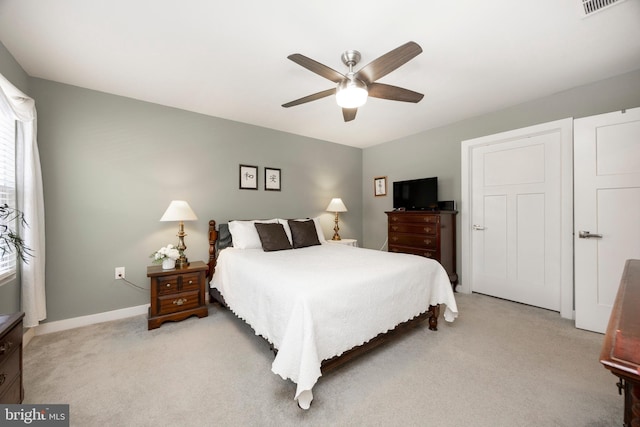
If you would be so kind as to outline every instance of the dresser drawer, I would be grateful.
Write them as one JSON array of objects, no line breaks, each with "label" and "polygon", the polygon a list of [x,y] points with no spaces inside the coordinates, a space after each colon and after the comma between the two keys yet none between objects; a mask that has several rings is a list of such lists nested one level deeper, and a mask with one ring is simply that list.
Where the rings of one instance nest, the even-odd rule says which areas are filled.
[{"label": "dresser drawer", "polygon": [[200,299],[200,294],[197,290],[193,292],[185,292],[168,296],[159,297],[159,315],[168,314],[188,310],[203,305]]},{"label": "dresser drawer", "polygon": [[433,235],[417,235],[413,234],[393,233],[390,232],[388,237],[389,239],[389,245],[408,246],[416,247],[422,249],[426,249],[435,250],[438,248],[437,241],[437,236]]},{"label": "dresser drawer", "polygon": [[6,390],[4,390],[4,394],[0,394],[0,404],[14,404],[22,402],[22,392],[21,381],[19,376],[18,376],[8,385]]},{"label": "dresser drawer", "polygon": [[175,276],[159,277],[157,281],[157,294],[161,296],[175,294],[179,292],[192,291],[198,291],[200,288],[200,273],[188,273],[181,275]]},{"label": "dresser drawer", "polygon": [[9,357],[13,350],[17,350],[22,343],[22,332],[23,332],[21,327],[16,327],[9,331],[4,337],[0,339],[0,365]]},{"label": "dresser drawer", "polygon": [[426,223],[431,224],[438,224],[440,221],[440,215],[419,214],[421,215],[405,214],[390,214],[388,218],[390,224],[395,223],[418,223],[422,224]]},{"label": "dresser drawer", "polygon": [[0,364],[0,396],[4,396],[5,392],[7,392],[16,379],[20,377],[20,351],[12,351],[5,360],[4,362]]},{"label": "dresser drawer", "polygon": [[391,244],[389,244],[389,252],[403,253],[417,255],[438,260],[439,256],[437,250],[432,250],[421,248],[403,246],[399,246]]},{"label": "dresser drawer", "polygon": [[426,224],[404,223],[389,223],[389,233],[403,233],[418,234],[433,235],[437,234],[437,230],[439,225],[435,224]]}]

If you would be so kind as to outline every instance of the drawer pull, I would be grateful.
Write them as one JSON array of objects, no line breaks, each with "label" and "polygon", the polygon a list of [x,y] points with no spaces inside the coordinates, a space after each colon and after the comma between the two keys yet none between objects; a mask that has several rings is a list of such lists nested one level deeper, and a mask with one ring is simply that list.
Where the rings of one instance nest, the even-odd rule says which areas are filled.
[{"label": "drawer pull", "polygon": [[178,299],[173,301],[173,304],[176,305],[180,306],[187,302],[187,299],[185,298],[180,298]]},{"label": "drawer pull", "polygon": [[398,237],[394,236],[393,235],[392,239],[394,242],[398,240]]},{"label": "drawer pull", "polygon": [[171,286],[171,284],[169,283],[165,286],[168,288],[172,287]]},{"label": "drawer pull", "polygon": [[8,341],[0,345],[0,355],[4,355],[7,352],[13,347],[13,343],[9,341]]},{"label": "drawer pull", "polygon": [[0,386],[2,386],[6,380],[7,375],[5,373],[1,373],[3,374],[0,374]]},{"label": "drawer pull", "polygon": [[429,239],[425,239],[423,240],[424,244],[428,245],[431,244],[431,240]]},{"label": "drawer pull", "polygon": [[191,280],[190,279],[188,283],[191,284],[194,282]]}]

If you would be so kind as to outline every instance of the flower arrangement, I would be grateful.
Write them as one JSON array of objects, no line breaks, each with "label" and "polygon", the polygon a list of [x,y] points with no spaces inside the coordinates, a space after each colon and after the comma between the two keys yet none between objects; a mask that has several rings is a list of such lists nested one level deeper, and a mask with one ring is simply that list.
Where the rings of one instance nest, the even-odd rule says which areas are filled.
[{"label": "flower arrangement", "polygon": [[169,259],[176,260],[180,257],[180,253],[178,249],[171,244],[169,244],[165,247],[163,247],[158,250],[150,255],[150,258],[153,258],[153,263],[162,263],[165,259]]}]

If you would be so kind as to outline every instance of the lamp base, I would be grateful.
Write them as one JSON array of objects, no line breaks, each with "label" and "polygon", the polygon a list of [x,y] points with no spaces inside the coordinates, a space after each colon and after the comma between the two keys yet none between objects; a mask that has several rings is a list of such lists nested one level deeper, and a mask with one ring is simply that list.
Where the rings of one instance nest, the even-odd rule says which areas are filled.
[{"label": "lamp base", "polygon": [[188,267],[190,263],[189,263],[187,259],[183,254],[181,257],[176,260],[175,267],[177,269]]},{"label": "lamp base", "polygon": [[341,240],[341,238],[338,232],[339,230],[339,226],[338,224],[339,220],[338,216],[338,212],[335,212],[335,216],[334,223],[335,223],[334,228],[334,234],[332,238],[332,240],[336,241],[337,240]]}]

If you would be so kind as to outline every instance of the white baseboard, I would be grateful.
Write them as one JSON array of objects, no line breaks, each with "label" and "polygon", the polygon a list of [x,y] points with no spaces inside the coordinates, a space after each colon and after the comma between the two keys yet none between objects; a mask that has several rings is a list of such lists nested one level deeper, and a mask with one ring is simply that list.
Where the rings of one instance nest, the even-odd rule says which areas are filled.
[{"label": "white baseboard", "polygon": [[29,329],[34,330],[34,336],[47,334],[94,324],[126,318],[148,313],[149,304],[137,306],[84,316],[46,323],[41,324],[35,327]]}]

